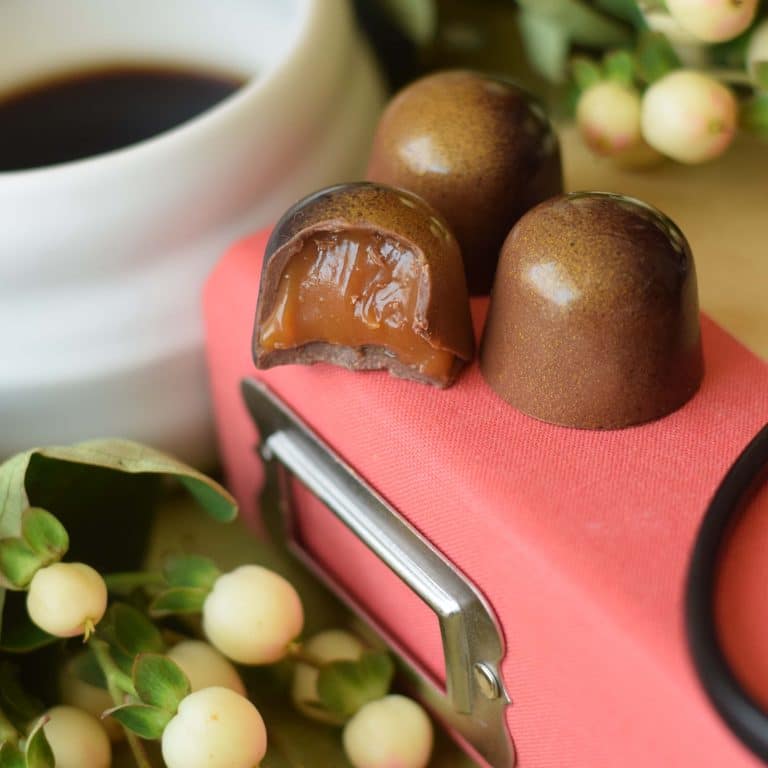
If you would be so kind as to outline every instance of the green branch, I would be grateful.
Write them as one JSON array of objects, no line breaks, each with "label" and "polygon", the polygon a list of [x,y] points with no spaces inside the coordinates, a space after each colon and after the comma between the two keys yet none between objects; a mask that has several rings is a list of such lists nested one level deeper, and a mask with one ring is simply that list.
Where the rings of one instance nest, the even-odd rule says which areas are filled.
[{"label": "green branch", "polygon": [[[108,690],[116,706],[123,705],[126,693],[135,697],[136,693],[132,680],[119,669],[110,655],[109,648],[104,641],[93,638],[88,642],[106,679]],[[153,768],[146,753],[144,746],[139,738],[127,728],[123,727],[127,742],[133,755],[137,768]]]}]

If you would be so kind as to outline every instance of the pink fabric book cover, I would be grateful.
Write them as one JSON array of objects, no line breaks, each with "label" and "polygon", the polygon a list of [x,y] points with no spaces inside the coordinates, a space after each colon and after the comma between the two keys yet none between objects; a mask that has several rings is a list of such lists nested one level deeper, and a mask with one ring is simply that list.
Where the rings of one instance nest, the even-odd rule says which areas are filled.
[{"label": "pink fabric book cover", "polygon": [[[233,247],[208,279],[204,300],[209,369],[222,455],[231,488],[250,517],[257,516],[256,498],[263,476],[254,448],[258,437],[241,398],[239,382],[249,376],[263,381],[482,590],[500,619],[507,648],[501,671],[513,702],[506,717],[522,768],[631,768],[754,767],[759,764],[726,729],[706,699],[694,675],[683,635],[683,586],[692,544],[706,506],[727,469],[768,417],[768,367],[708,318],[701,318],[707,372],[700,392],[678,412],[652,424],[611,432],[573,430],[544,424],[512,410],[485,385],[476,362],[467,368],[453,387],[444,391],[396,379],[383,372],[355,373],[325,365],[256,371],[251,361],[251,338],[266,231]],[[308,497],[301,503],[304,544],[438,682],[444,675],[436,623],[413,596],[340,525]],[[765,607],[768,534],[768,491],[764,488],[732,545],[717,598],[725,644],[737,669],[749,670],[750,686],[768,702],[768,612]],[[478,337],[488,304],[480,298],[472,306]]]}]

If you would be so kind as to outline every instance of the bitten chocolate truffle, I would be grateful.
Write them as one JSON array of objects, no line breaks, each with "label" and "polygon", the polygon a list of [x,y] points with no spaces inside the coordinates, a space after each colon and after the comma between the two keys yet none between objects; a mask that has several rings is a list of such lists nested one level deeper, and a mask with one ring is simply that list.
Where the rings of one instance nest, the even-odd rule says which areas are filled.
[{"label": "bitten chocolate truffle", "polygon": [[441,216],[426,202],[409,192],[377,184],[359,182],[326,188],[298,202],[284,214],[270,237],[263,262],[253,341],[254,360],[259,369],[284,364],[326,362],[357,370],[386,369],[397,376],[445,388],[455,379],[462,366],[474,356],[474,343],[468,298],[459,248]]},{"label": "bitten chocolate truffle", "polygon": [[703,372],[695,269],[689,245],[677,226],[659,211],[641,201],[606,193],[579,192],[561,196],[538,205],[517,223],[503,245],[481,349],[481,370],[487,382],[504,400],[525,413],[542,420],[566,426],[595,429],[616,429],[660,418],[683,405],[698,390]]},{"label": "bitten chocolate truffle", "polygon": [[428,201],[444,215],[460,245],[470,294],[479,295],[490,293],[500,247],[510,229],[523,213],[545,199],[562,192],[562,174],[558,140],[542,107],[523,91],[510,83],[468,71],[449,71],[428,76],[406,87],[390,102],[378,125],[367,174],[369,179],[409,189]]}]

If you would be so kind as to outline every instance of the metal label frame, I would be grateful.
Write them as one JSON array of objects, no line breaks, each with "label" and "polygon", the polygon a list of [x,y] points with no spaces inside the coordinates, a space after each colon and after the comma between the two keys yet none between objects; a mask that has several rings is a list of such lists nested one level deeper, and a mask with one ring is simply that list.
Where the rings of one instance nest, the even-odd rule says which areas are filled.
[{"label": "metal label frame", "polygon": [[[284,529],[294,552],[359,614],[369,621],[365,608],[349,597],[323,568],[299,544],[293,519],[286,472],[298,479],[375,555],[391,569],[434,612],[439,622],[446,668],[446,692],[441,691],[420,669],[412,657],[402,659],[415,674],[420,694],[435,713],[493,768],[511,768],[515,763],[514,747],[506,725],[505,710],[510,701],[498,668],[504,653],[503,636],[493,611],[479,590],[393,507],[369,485],[350,466],[300,420],[264,383],[249,379],[242,382],[243,398],[260,434],[259,450],[266,462],[276,463],[283,477],[281,487]],[[385,637],[389,633],[377,627]]]}]

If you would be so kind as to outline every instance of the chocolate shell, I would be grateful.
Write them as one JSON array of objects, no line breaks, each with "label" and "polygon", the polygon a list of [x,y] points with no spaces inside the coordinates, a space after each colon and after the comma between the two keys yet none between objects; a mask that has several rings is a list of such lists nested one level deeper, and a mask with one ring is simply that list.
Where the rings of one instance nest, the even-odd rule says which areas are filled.
[{"label": "chocolate shell", "polygon": [[539,205],[519,220],[503,245],[481,349],[481,370],[488,384],[507,402],[527,414],[554,424],[591,429],[616,429],[657,419],[682,406],[698,389],[703,373],[695,268],[688,243],[676,225],[656,209],[640,201],[614,194],[583,192],[556,197]]},{"label": "chocolate shell", "polygon": [[447,71],[428,76],[411,84],[393,98],[379,121],[366,178],[411,190],[428,201],[444,215],[461,248],[470,294],[489,294],[500,248],[512,225],[532,206],[563,191],[559,142],[542,107],[526,93],[510,83],[468,71]]},{"label": "chocolate shell", "polygon": [[270,237],[263,262],[253,341],[254,362],[259,369],[285,364],[326,362],[357,370],[386,369],[397,376],[442,387],[449,385],[474,353],[474,339],[461,257],[457,243],[440,215],[422,199],[405,191],[364,181],[326,188],[298,202],[284,214]]}]

